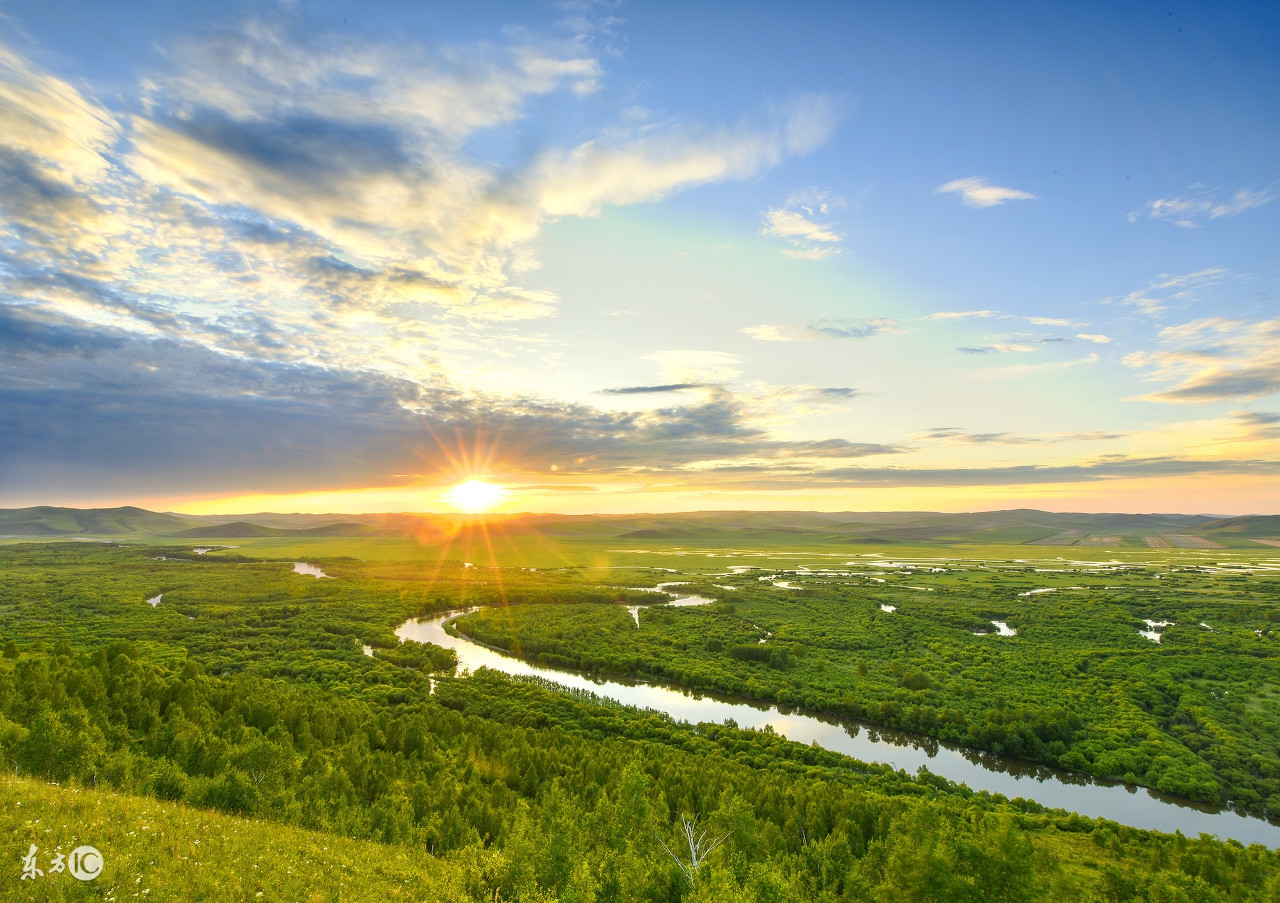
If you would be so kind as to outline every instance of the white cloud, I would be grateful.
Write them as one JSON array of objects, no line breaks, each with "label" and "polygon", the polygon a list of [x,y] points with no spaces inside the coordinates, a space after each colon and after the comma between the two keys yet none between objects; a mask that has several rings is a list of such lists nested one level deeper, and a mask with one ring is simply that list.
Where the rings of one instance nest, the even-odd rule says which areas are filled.
[{"label": "white cloud", "polygon": [[1024,317],[1026,321],[1034,325],[1057,326],[1061,326],[1065,327],[1085,325],[1087,324],[1076,324],[1069,320],[1061,318],[1033,317]]},{"label": "white cloud", "polygon": [[839,242],[843,240],[841,236],[832,231],[830,226],[817,224],[805,218],[803,214],[779,208],[770,208],[765,215],[765,227],[761,230],[761,234],[784,238],[793,238],[826,243]]},{"label": "white cloud", "polygon": [[108,171],[110,165],[104,154],[119,140],[120,126],[108,111],[61,79],[36,71],[4,46],[0,44],[0,145],[20,154],[45,178],[61,183],[93,183]]},{"label": "white cloud", "polygon": [[845,210],[849,207],[847,201],[842,197],[834,194],[828,190],[815,187],[811,187],[796,191],[789,195],[784,206],[789,209],[801,210],[809,216],[828,215],[837,210]]},{"label": "white cloud", "polygon": [[1205,220],[1234,217],[1246,211],[1264,206],[1276,200],[1280,193],[1280,181],[1259,190],[1241,189],[1227,196],[1220,190],[1210,190],[1201,185],[1192,186],[1194,192],[1191,196],[1160,199],[1149,201],[1144,207],[1129,214],[1129,220],[1133,222],[1145,215],[1149,218],[1167,221],[1184,228],[1195,228]]},{"label": "white cloud", "polygon": [[939,321],[974,318],[991,318],[1001,316],[1000,311],[990,310],[976,310],[974,311],[950,311],[938,312],[927,316],[923,319]]},{"label": "white cloud", "polygon": [[1203,289],[1218,283],[1227,272],[1225,268],[1215,267],[1185,274],[1160,276],[1145,288],[1130,293],[1120,300],[1122,304],[1135,307],[1144,314],[1155,316],[1167,310],[1172,303],[1188,304],[1198,300]]},{"label": "white cloud", "polygon": [[1122,359],[1127,366],[1147,370],[1145,377],[1148,381],[1174,383],[1168,388],[1141,396],[1141,400],[1191,404],[1202,404],[1238,398],[1252,398],[1280,391],[1280,320],[1242,321],[1219,318],[1205,318],[1161,329],[1158,338],[1165,349],[1154,351],[1137,351]]},{"label": "white cloud", "polygon": [[755,339],[762,341],[787,342],[813,338],[801,325],[773,324],[763,324],[755,326],[743,327],[740,331]]},{"label": "white cloud", "polygon": [[589,140],[567,151],[549,151],[543,154],[527,178],[530,196],[535,199],[539,213],[550,216],[596,216],[605,204],[629,204],[657,200],[677,190],[718,181],[750,177],[796,153],[805,152],[827,138],[834,124],[834,113],[826,103],[801,100],[779,110],[772,124],[705,131],[678,127],[660,132]]},{"label": "white cloud", "polygon": [[935,193],[950,193],[959,194],[967,207],[984,208],[998,205],[1013,200],[1023,200],[1036,199],[1035,195],[1020,190],[991,185],[984,179],[976,177],[969,177],[948,182],[935,189]]},{"label": "white cloud", "polygon": [[358,267],[398,266],[421,270],[478,298],[510,295],[512,281],[536,265],[528,244],[548,218],[597,215],[604,205],[650,202],[698,184],[748,177],[827,140],[836,119],[825,97],[803,96],[734,127],[654,123],[623,110],[616,125],[571,147],[546,147],[521,168],[505,171],[468,152],[465,141],[480,130],[511,126],[526,114],[530,99],[568,89],[579,96],[604,77],[600,63],[577,49],[535,46],[438,48],[368,46],[357,41],[299,41],[281,27],[253,23],[174,53],[175,72],[154,79],[147,92],[148,114],[135,119],[132,168],[144,178],[213,205],[241,205],[313,233]]},{"label": "white cloud", "polygon": [[994,432],[984,433],[970,432],[951,427],[932,428],[911,438],[918,440],[937,442],[949,445],[1029,445],[1059,443],[1072,443],[1086,441],[1112,441],[1124,438],[1129,434],[1098,431],[1088,432],[1036,434],[1020,434],[1005,432]]},{"label": "white cloud", "polygon": [[471,373],[448,355],[482,349],[504,320],[547,316],[559,302],[554,294],[522,284],[539,265],[530,240],[555,216],[594,215],[603,205],[651,201],[695,184],[750,177],[826,140],[837,118],[828,100],[803,96],[730,127],[686,122],[663,123],[623,110],[614,125],[565,148],[547,147],[513,168],[479,157],[469,139],[481,130],[517,130],[533,99],[559,93],[558,103],[573,105],[604,78],[603,66],[579,44],[446,47],[382,46],[326,35],[301,38],[286,28],[254,21],[176,45],[163,69],[153,72],[123,104],[137,111],[124,125],[94,99],[0,46],[0,271],[8,297],[58,315],[196,343],[218,352],[249,358],[383,372],[418,381]]},{"label": "white cloud", "polygon": [[865,318],[861,319],[832,319],[816,320],[801,324],[766,324],[741,328],[740,331],[758,340],[778,342],[803,341],[826,338],[867,338],[878,334],[899,332],[900,321],[892,318]]},{"label": "white cloud", "polygon": [[761,235],[783,239],[789,245],[781,250],[784,255],[797,259],[818,260],[841,251],[832,245],[843,242],[843,236],[834,230],[830,224],[821,224],[814,221],[814,217],[828,214],[832,209],[846,207],[844,200],[819,189],[808,189],[789,196],[786,207],[770,207],[763,215],[763,227],[760,231]]},{"label": "white cloud", "polygon": [[1036,346],[1023,343],[994,343],[977,346],[966,346],[957,348],[959,352],[973,354],[1002,353],[1031,353],[1037,350]]},{"label": "white cloud", "polygon": [[1095,334],[1079,333],[1075,338],[1100,344],[1106,344],[1112,341],[1111,337],[1101,334]]}]

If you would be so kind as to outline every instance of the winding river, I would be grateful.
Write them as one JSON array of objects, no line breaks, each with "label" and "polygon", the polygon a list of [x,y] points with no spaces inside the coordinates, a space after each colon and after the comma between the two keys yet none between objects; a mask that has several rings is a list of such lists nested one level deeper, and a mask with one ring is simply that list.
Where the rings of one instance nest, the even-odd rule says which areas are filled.
[{"label": "winding river", "polygon": [[[690,723],[721,723],[732,718],[740,727],[759,730],[769,727],[788,740],[817,745],[868,762],[883,763],[913,774],[923,765],[932,773],[977,790],[1034,800],[1047,807],[1060,808],[1140,828],[1196,836],[1202,833],[1280,848],[1280,827],[1264,820],[1160,794],[1146,788],[1092,779],[1088,776],[959,747],[930,738],[860,723],[804,714],[791,709],[648,682],[594,679],[576,672],[534,665],[446,632],[446,623],[477,608],[406,621],[395,632],[399,638],[433,643],[456,651],[460,672],[485,667],[516,676],[538,676],[569,688],[584,690],[638,709],[651,709]],[[681,606],[705,604],[713,600],[689,595],[672,603]]]}]

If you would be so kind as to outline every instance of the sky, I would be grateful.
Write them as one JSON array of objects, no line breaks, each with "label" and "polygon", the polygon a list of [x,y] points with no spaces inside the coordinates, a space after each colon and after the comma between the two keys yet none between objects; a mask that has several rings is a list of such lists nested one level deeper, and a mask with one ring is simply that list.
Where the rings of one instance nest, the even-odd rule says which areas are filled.
[{"label": "sky", "polygon": [[445,511],[454,486],[476,479],[502,488],[500,511],[587,513],[731,509],[1152,511],[1219,514],[1280,513],[1280,8],[1268,3],[769,3],[101,2],[0,0],[0,506],[136,504],[190,513]]}]

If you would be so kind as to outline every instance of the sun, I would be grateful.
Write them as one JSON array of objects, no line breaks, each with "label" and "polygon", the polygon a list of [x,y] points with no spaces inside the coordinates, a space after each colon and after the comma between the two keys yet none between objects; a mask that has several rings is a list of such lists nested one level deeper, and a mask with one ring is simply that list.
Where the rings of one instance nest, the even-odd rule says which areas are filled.
[{"label": "sun", "polygon": [[452,488],[445,494],[446,501],[457,510],[468,513],[480,513],[488,510],[505,500],[509,493],[501,487],[478,479],[471,479]]}]

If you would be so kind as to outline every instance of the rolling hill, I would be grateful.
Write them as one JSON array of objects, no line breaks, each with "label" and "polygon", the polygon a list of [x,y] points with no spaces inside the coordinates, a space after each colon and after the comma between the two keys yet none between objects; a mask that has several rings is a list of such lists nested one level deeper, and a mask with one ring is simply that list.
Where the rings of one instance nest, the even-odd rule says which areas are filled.
[{"label": "rolling hill", "polygon": [[611,540],[681,545],[737,545],[974,543],[1207,548],[1259,548],[1258,539],[1280,539],[1280,515],[1220,517],[1206,515],[1050,512],[1022,509],[967,513],[897,512],[709,511],[654,515],[495,515],[483,520],[474,516],[427,514],[250,514],[231,516],[195,516],[153,512],[135,507],[80,509],[43,506],[0,510],[0,537],[41,539],[78,538],[218,539],[282,537],[356,537],[478,534],[494,526],[511,536],[538,536],[561,541]]}]

